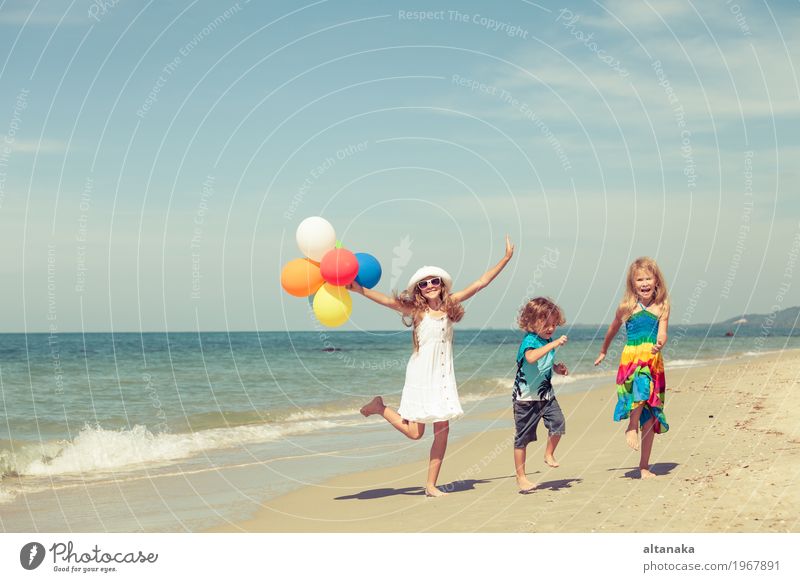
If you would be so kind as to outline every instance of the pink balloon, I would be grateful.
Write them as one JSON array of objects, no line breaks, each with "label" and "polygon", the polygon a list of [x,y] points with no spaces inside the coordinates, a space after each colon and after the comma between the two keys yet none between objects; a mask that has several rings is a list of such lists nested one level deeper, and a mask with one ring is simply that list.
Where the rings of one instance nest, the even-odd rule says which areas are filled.
[{"label": "pink balloon", "polygon": [[359,264],[357,259],[353,253],[346,249],[338,248],[329,251],[324,255],[320,264],[321,273],[324,280],[332,285],[339,286],[344,286],[349,284],[356,278],[359,268]]}]

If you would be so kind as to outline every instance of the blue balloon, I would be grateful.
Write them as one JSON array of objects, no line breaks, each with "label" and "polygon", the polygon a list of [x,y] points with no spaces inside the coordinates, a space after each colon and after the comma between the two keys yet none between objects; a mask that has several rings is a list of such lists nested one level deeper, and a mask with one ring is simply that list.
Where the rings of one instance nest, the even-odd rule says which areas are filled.
[{"label": "blue balloon", "polygon": [[358,276],[354,279],[361,287],[372,289],[379,281],[382,274],[382,270],[379,262],[375,257],[367,253],[354,253],[359,265]]}]

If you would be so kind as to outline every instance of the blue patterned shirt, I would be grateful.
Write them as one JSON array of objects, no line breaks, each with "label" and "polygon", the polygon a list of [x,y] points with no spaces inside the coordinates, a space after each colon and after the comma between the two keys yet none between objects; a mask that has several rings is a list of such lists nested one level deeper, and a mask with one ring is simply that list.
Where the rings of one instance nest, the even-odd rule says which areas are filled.
[{"label": "blue patterned shirt", "polygon": [[517,371],[514,383],[513,394],[513,400],[529,401],[534,400],[553,400],[555,396],[551,383],[553,362],[555,358],[555,349],[551,350],[533,364],[528,363],[525,357],[526,351],[543,347],[549,342],[534,333],[530,332],[525,335],[520,345],[517,356]]}]

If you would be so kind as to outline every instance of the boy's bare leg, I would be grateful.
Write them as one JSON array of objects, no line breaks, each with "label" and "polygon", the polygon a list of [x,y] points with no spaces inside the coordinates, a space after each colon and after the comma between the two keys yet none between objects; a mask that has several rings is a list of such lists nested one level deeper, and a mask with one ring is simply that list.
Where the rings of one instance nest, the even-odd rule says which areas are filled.
[{"label": "boy's bare leg", "polygon": [[634,408],[634,410],[630,413],[629,422],[625,435],[627,444],[634,450],[639,450],[639,436],[638,432],[639,426],[639,420],[642,412],[643,404],[640,404]]},{"label": "boy's bare leg", "polygon": [[518,487],[521,492],[527,493],[532,491],[536,488],[537,484],[530,482],[527,477],[525,469],[526,455],[526,448],[514,448],[514,458],[516,470],[516,479]]},{"label": "boy's bare leg", "polygon": [[561,435],[550,435],[548,439],[545,452],[544,461],[548,466],[553,467],[560,467],[559,463],[555,460],[554,456],[554,452],[560,440]]},{"label": "boy's bare leg", "polygon": [[418,440],[423,436],[425,428],[424,424],[406,420],[401,417],[398,413],[384,404],[381,396],[375,396],[370,402],[360,409],[361,414],[367,417],[373,414],[379,414],[398,430],[407,437],[413,440]]},{"label": "boy's bare leg", "polygon": [[642,444],[639,469],[640,467],[640,477],[643,479],[656,477],[656,475],[649,470],[649,461],[654,439],[654,429],[655,419],[651,419],[643,426],[642,435]]}]

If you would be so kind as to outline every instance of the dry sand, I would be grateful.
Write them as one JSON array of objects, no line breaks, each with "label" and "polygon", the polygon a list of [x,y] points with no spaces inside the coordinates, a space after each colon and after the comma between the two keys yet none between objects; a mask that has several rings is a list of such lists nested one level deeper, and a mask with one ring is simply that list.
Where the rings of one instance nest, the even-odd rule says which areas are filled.
[{"label": "dry sand", "polygon": [[800,378],[800,350],[780,353],[734,359],[699,368],[667,369],[666,415],[671,428],[667,434],[657,435],[650,464],[657,479],[638,480],[638,454],[626,447],[623,431],[625,424],[611,421],[616,396],[611,377],[608,388],[558,398],[567,418],[567,432],[555,453],[562,466],[553,469],[543,464],[544,428],[539,426],[539,441],[528,446],[528,478],[540,483],[538,490],[528,495],[519,494],[513,477],[511,407],[498,418],[486,417],[487,431],[459,439],[455,423],[439,482],[450,493],[446,498],[430,499],[422,495],[428,459],[405,465],[342,476],[266,502],[254,519],[213,530],[220,531],[301,532],[800,532],[800,405],[796,396]]}]

